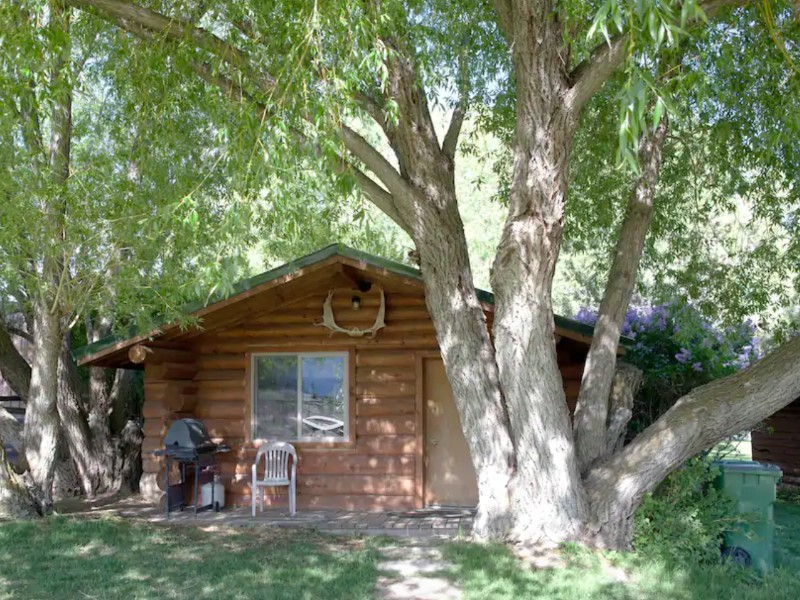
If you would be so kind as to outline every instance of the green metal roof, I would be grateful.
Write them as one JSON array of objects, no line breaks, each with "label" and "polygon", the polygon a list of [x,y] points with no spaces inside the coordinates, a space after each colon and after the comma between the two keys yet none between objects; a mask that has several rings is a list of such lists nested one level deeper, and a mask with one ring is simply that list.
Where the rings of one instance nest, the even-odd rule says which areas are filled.
[{"label": "green metal roof", "polygon": [[[279,278],[293,273],[309,266],[336,256],[364,263],[372,267],[386,270],[394,274],[423,281],[420,270],[405,264],[357,250],[342,244],[332,244],[310,254],[260,274],[241,281],[235,284],[233,293],[227,296],[220,296],[205,304],[196,303],[185,306],[184,311],[189,314]],[[78,361],[101,351],[111,346],[142,334],[134,328],[127,337],[113,335],[73,350],[72,355]],[[593,333],[593,327],[580,322],[557,315],[553,315],[557,327],[579,334],[591,337]],[[494,304],[494,297],[492,293],[478,288],[477,295],[481,302]],[[627,346],[633,341],[622,337],[621,344]]]}]

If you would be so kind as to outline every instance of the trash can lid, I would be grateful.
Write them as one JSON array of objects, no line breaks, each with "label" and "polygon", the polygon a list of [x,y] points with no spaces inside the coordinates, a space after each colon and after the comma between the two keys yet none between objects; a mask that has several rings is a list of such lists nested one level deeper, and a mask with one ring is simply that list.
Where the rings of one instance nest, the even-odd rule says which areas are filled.
[{"label": "trash can lid", "polygon": [[724,461],[714,461],[712,465],[718,467],[724,471],[729,472],[737,472],[758,473],[767,474],[780,477],[782,473],[781,469],[776,465],[754,461],[722,460]]}]

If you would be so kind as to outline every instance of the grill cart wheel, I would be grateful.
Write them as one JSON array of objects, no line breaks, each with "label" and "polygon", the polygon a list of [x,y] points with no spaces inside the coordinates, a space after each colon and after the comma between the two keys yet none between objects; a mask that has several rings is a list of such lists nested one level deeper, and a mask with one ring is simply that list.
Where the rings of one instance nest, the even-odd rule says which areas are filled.
[{"label": "grill cart wheel", "polygon": [[733,564],[740,567],[749,568],[752,564],[752,557],[746,550],[737,546],[730,548],[725,548],[723,551],[723,557],[727,558]]}]

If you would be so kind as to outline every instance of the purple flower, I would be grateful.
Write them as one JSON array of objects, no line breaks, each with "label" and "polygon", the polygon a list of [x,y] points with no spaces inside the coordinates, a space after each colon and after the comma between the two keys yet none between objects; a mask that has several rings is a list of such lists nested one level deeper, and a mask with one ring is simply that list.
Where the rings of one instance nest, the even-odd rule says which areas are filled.
[{"label": "purple flower", "polygon": [[703,370],[703,367],[701,362],[694,362],[692,365],[692,367],[695,371],[700,372],[704,371]]},{"label": "purple flower", "polygon": [[686,364],[691,358],[691,352],[685,348],[681,348],[680,352],[675,355],[675,359],[682,364]]}]

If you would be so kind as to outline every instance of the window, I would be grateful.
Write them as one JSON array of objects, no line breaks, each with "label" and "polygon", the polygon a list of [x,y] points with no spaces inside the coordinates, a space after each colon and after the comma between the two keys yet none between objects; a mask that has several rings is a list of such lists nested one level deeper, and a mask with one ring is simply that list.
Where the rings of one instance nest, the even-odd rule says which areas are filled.
[{"label": "window", "polygon": [[261,354],[253,356],[253,385],[252,438],[291,441],[347,440],[349,435],[349,418],[348,352],[336,353]]}]

